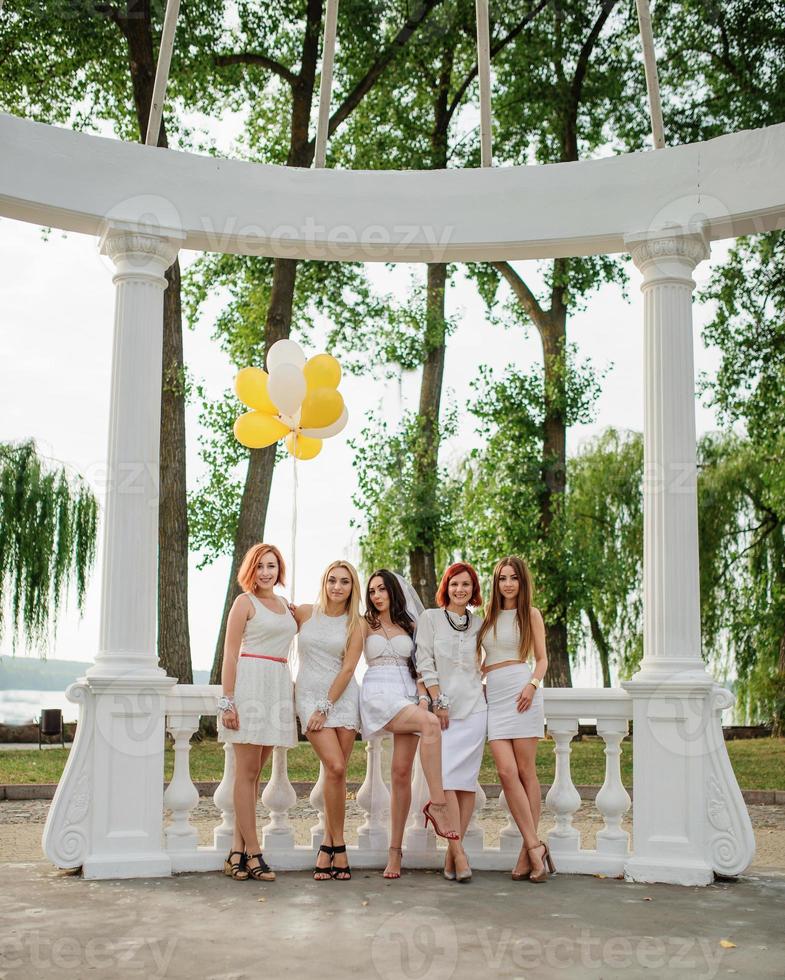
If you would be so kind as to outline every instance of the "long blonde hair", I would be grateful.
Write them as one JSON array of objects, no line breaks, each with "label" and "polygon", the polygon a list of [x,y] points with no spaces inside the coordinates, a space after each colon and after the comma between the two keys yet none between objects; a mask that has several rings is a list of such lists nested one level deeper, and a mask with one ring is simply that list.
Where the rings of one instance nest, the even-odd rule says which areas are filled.
[{"label": "long blonde hair", "polygon": [[482,655],[482,645],[485,637],[492,628],[495,636],[498,617],[503,607],[503,599],[500,592],[499,581],[502,570],[505,566],[511,566],[519,580],[519,590],[516,602],[516,616],[519,638],[518,654],[522,662],[526,660],[533,644],[533,632],[531,624],[531,606],[533,595],[533,586],[530,572],[525,562],[517,556],[509,556],[501,559],[494,568],[490,602],[477,637],[477,655],[479,660]]},{"label": "long blonde hair", "polygon": [[347,625],[346,634],[347,642],[361,623],[360,606],[361,587],[357,571],[352,564],[344,560],[337,560],[330,563],[322,575],[319,597],[314,605],[314,611],[325,613],[328,601],[327,582],[330,573],[337,568],[345,568],[349,573],[352,583],[352,589],[344,610],[347,615]]}]

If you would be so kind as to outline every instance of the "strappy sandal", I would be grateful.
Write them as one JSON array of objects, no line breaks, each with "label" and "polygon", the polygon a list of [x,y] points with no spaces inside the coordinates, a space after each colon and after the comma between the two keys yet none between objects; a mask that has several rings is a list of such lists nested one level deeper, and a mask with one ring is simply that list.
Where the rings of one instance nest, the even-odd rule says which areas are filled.
[{"label": "strappy sandal", "polygon": [[313,870],[313,879],[316,881],[322,881],[331,880],[333,876],[332,869],[332,860],[334,848],[330,846],[322,844],[319,849],[319,852],[327,854],[330,858],[330,865],[326,867],[320,867],[316,863]]},{"label": "strappy sandal", "polygon": [[551,857],[548,846],[545,842],[541,841],[535,847],[527,849],[529,854],[541,847],[544,848],[542,858],[543,866],[541,872],[537,875],[529,873],[529,881],[533,883],[542,883],[548,880],[549,872],[553,874],[556,870]]},{"label": "strappy sandal", "polygon": [[[333,865],[332,870],[332,879],[340,881],[346,881],[351,880],[352,874],[347,859],[347,865],[344,867],[340,867]],[[346,854],[346,844],[335,846],[332,848],[333,854]]]},{"label": "strappy sandal", "polygon": [[[246,880],[250,877],[245,865],[245,855],[243,851],[236,850],[230,852],[224,863],[224,875],[231,877],[236,880]],[[232,859],[234,855],[239,855],[240,860],[233,862]]]},{"label": "strappy sandal", "polygon": [[[400,872],[394,873],[389,873],[385,871],[383,874],[383,878],[388,879],[399,879],[401,876]],[[402,859],[402,847],[389,847],[387,852],[394,851],[400,854]]]},{"label": "strappy sandal", "polygon": [[[252,879],[259,881],[274,881],[276,876],[274,871],[271,870],[264,860],[261,851],[259,854],[245,855],[246,863],[246,869]],[[258,859],[258,866],[252,867],[247,863],[254,859]]]}]

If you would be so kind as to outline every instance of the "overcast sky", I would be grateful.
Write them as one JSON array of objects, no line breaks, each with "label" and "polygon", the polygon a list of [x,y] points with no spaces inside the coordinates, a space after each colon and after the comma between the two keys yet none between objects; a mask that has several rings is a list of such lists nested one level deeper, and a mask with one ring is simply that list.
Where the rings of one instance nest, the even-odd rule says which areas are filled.
[{"label": "overcast sky", "polygon": [[[47,238],[34,226],[3,219],[0,223],[0,309],[0,438],[6,440],[35,439],[41,452],[80,471],[101,496],[103,470],[106,460],[114,290],[108,261],[99,256],[94,239],[52,231]],[[335,557],[358,558],[357,532],[348,526],[355,513],[350,499],[356,485],[347,440],[360,432],[367,416],[380,413],[393,422],[404,407],[415,407],[420,377],[416,373],[382,384],[370,377],[344,377],[341,387],[351,416],[344,434],[327,442],[319,458],[300,465],[296,600],[309,601],[315,593],[322,568]],[[629,300],[615,287],[604,287],[568,325],[569,337],[598,368],[608,367],[595,423],[570,430],[569,450],[607,426],[642,428],[642,307],[637,270],[630,265]],[[470,384],[481,362],[500,370],[510,361],[526,369],[541,357],[535,333],[506,332],[487,323],[483,305],[471,283],[461,282],[448,293],[448,313],[458,315],[460,326],[448,343],[444,389],[460,407],[471,397]],[[198,572],[194,559],[190,572],[190,617],[194,668],[209,668],[227,583],[228,558]],[[196,330],[185,332],[185,357],[191,373],[216,398],[232,383],[233,368],[211,339],[212,323],[222,301],[215,295]],[[48,656],[89,661],[95,656],[98,639],[100,556],[81,621],[71,601],[62,618]],[[276,469],[265,538],[278,544],[289,559],[292,510],[292,468],[289,460]],[[370,267],[379,287],[405,297],[410,269]],[[194,486],[202,469],[197,452],[197,408],[188,409],[188,484]],[[715,369],[717,354],[702,347],[700,329],[710,311],[696,306],[696,371]],[[446,458],[453,458],[478,441],[470,416],[462,415],[460,433],[446,448]],[[697,271],[699,286],[728,249],[715,244],[712,259]],[[697,403],[698,433],[714,427],[713,414]],[[194,252],[180,254],[184,267],[194,260]],[[4,638],[0,653],[11,653],[9,637]],[[531,276],[532,264],[522,262],[519,266]]]}]

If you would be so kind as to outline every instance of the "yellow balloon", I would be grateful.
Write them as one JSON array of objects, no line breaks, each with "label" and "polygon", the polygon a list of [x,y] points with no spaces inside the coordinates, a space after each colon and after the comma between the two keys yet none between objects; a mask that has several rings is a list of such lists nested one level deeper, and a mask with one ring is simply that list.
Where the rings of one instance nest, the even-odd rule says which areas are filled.
[{"label": "yellow balloon", "polygon": [[300,425],[304,428],[321,428],[331,425],[339,419],[343,411],[344,405],[342,396],[334,388],[322,387],[308,392],[301,406],[301,412]]},{"label": "yellow balloon", "polygon": [[300,435],[297,436],[295,447],[294,433],[290,432],[285,441],[287,449],[291,455],[295,455],[297,459],[304,460],[312,459],[319,454],[322,448],[322,440]]},{"label": "yellow balloon", "polygon": [[240,400],[250,408],[273,415],[277,414],[278,410],[270,398],[267,391],[268,375],[264,370],[256,367],[247,367],[240,370],[235,379],[235,392]]},{"label": "yellow balloon", "polygon": [[341,367],[337,360],[329,354],[323,353],[312,357],[307,361],[302,370],[307,382],[309,392],[323,387],[336,389],[341,381]]},{"label": "yellow balloon", "polygon": [[291,431],[289,427],[271,415],[257,411],[250,411],[238,417],[234,424],[234,434],[238,441],[245,446],[252,449],[260,449],[271,445]]}]

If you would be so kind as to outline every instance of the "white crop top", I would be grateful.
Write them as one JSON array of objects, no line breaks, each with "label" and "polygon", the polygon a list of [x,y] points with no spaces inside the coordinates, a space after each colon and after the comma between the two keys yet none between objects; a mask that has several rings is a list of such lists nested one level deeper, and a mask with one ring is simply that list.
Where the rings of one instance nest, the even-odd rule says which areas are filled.
[{"label": "white crop top", "polygon": [[485,652],[484,667],[487,668],[506,661],[512,661],[525,662],[529,657],[521,657],[519,650],[519,633],[515,609],[504,609],[499,612],[495,628],[491,628],[485,635],[483,642],[483,648]]}]

